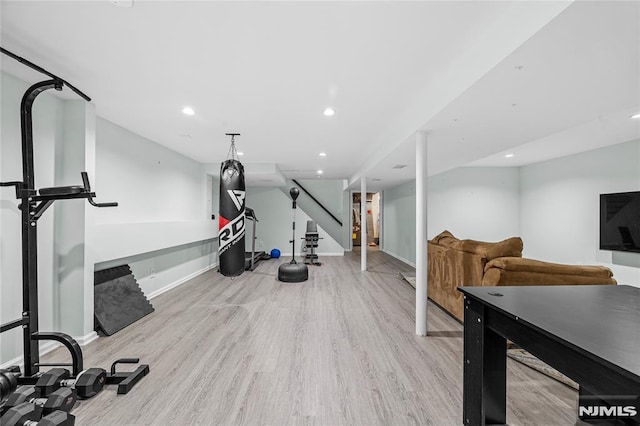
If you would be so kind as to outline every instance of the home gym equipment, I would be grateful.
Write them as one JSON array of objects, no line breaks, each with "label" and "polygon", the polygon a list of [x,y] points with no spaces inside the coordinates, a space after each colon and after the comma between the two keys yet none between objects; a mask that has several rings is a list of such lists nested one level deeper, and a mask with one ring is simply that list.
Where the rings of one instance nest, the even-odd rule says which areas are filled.
[{"label": "home gym equipment", "polygon": [[131,324],[141,318],[153,312],[154,308],[145,296],[138,284],[128,264],[94,272],[94,329],[105,335],[111,335]]},{"label": "home gym equipment", "polygon": [[102,390],[106,383],[107,374],[105,370],[100,368],[91,368],[81,372],[72,380],[69,370],[61,368],[53,368],[40,376],[34,387],[42,397],[48,396],[61,387],[73,388],[76,392],[79,398],[86,399],[94,396]]},{"label": "home gym equipment", "polygon": [[6,413],[25,402],[36,405],[43,415],[47,415],[57,410],[60,410],[69,412],[75,405],[77,398],[76,392],[69,388],[59,388],[46,397],[40,397],[37,389],[33,386],[23,386],[11,394],[9,398],[4,402],[0,410],[2,414]]},{"label": "home gym equipment", "polygon": [[75,417],[67,412],[59,410],[54,411],[42,417],[42,411],[37,405],[25,402],[12,408],[0,417],[0,424],[4,426],[73,426],[75,423]]},{"label": "home gym equipment", "polygon": [[235,136],[241,135],[234,133],[225,134],[231,137],[231,144],[227,160],[221,163],[220,178],[219,227],[219,270],[222,275],[232,277],[241,275],[245,269],[245,194],[244,167],[239,161],[235,144]]},{"label": "home gym equipment", "polygon": [[278,270],[278,280],[284,282],[302,282],[308,280],[308,268],[306,264],[302,263],[297,263],[295,260],[295,214],[297,206],[296,201],[299,195],[299,191],[297,187],[290,188],[290,195],[292,199],[293,219],[293,237],[291,241],[292,245],[292,259],[289,263],[281,264]]},{"label": "home gym equipment", "polygon": [[[67,186],[36,189],[35,185],[32,110],[33,104],[39,94],[50,89],[61,91],[65,84],[85,100],[90,101],[89,97],[65,81],[32,63],[0,47],[1,52],[52,78],[35,84],[26,90],[20,105],[23,181],[1,182],[0,186],[14,186],[16,198],[20,200],[22,239],[22,317],[4,324],[0,325],[0,333],[16,328],[23,328],[23,348],[24,370],[16,379],[19,385],[34,385],[40,378],[40,366],[72,366],[71,378],[77,378],[83,369],[83,355],[79,344],[69,335],[58,332],[39,332],[38,315],[37,238],[38,221],[44,213],[56,200],[85,199],[94,207],[115,207],[118,203],[96,203],[94,199],[96,195],[91,189],[87,172],[81,172],[83,184],[79,186]],[[106,376],[106,384],[119,384],[117,393],[125,393],[150,370],[148,365],[141,365],[135,371],[124,373],[115,373],[115,365],[122,363],[132,363],[137,358],[123,358],[112,363],[112,373]],[[40,362],[39,341],[52,341],[60,342],[70,353],[72,363],[58,364],[46,364]]]},{"label": "home gym equipment", "polygon": [[304,257],[304,263],[307,264],[317,266],[321,266],[321,263],[317,261],[319,256],[315,252],[315,250],[318,246],[318,241],[323,238],[319,236],[317,228],[317,223],[312,220],[308,220],[306,226],[307,227],[305,235],[303,238],[305,246],[306,251]]},{"label": "home gym equipment", "polygon": [[271,258],[279,258],[281,254],[280,250],[274,248],[274,249],[271,250],[270,255]]},{"label": "home gym equipment", "polygon": [[4,401],[6,397],[16,390],[18,386],[18,378],[21,373],[19,367],[14,366],[9,369],[0,369],[0,401]]},{"label": "home gym equipment", "polygon": [[255,215],[254,210],[248,207],[245,207],[245,218],[252,222],[252,240],[251,245],[252,249],[251,252],[245,252],[245,270],[254,270],[258,261],[263,260],[269,259],[272,257],[264,251],[255,252],[255,242],[257,238],[256,233],[256,224],[258,220]]}]

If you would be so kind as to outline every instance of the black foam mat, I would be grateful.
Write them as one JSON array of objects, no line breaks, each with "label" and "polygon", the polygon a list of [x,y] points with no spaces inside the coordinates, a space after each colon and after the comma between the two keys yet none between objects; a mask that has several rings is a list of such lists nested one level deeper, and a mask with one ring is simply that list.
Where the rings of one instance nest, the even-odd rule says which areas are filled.
[{"label": "black foam mat", "polygon": [[128,265],[124,265],[94,273],[94,308],[95,330],[108,335],[113,334],[154,311],[154,309],[140,288]]}]

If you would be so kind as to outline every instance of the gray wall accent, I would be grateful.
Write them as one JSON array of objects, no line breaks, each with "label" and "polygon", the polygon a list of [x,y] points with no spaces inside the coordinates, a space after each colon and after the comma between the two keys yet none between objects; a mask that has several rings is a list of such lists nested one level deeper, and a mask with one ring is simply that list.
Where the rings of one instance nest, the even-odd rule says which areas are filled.
[{"label": "gray wall accent", "polygon": [[[263,250],[269,252],[274,248],[279,249],[283,254],[291,252],[292,221],[293,217],[292,204],[290,197],[283,192],[280,187],[273,188],[265,187],[247,188],[246,204],[255,210],[256,215],[259,220],[257,231],[256,250]],[[319,225],[319,233],[324,239],[319,242],[318,253],[343,254],[343,247]],[[300,204],[296,210],[296,256],[300,255],[300,249],[306,226],[306,221],[311,218]],[[250,239],[251,231],[245,241],[245,246],[250,247]]]},{"label": "gray wall accent", "polygon": [[130,265],[136,280],[147,297],[154,297],[157,293],[189,276],[209,268],[213,265],[217,265],[217,255],[218,243],[216,238],[206,240],[155,251],[124,258],[97,263],[94,267],[96,271],[126,264]]},{"label": "gray wall accent", "polygon": [[[346,211],[343,204],[344,180],[334,179],[328,179],[318,182],[307,179],[302,179],[297,181],[314,196],[318,200],[335,216],[342,221],[342,227],[302,190],[297,201],[300,207],[311,217],[335,240],[342,244],[344,237],[343,228],[349,226],[348,221],[348,215],[345,221]],[[286,185],[278,188],[289,198],[289,190],[295,185],[292,180],[288,179]]]}]

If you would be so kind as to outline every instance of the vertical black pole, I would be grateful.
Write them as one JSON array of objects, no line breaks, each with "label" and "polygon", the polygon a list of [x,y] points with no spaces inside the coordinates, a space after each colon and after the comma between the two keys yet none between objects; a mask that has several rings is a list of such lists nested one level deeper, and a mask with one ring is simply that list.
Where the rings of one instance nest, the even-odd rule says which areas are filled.
[{"label": "vertical black pole", "polygon": [[39,371],[39,346],[37,341],[32,338],[32,333],[38,332],[38,294],[37,271],[37,220],[31,216],[35,213],[36,204],[31,198],[36,195],[34,169],[33,144],[32,108],[35,98],[42,92],[50,88],[62,89],[62,83],[57,80],[49,80],[32,85],[24,94],[21,104],[21,130],[22,148],[23,180],[24,184],[21,196],[22,242],[23,305],[23,316],[29,320],[23,327],[24,371],[24,376],[31,376]]}]

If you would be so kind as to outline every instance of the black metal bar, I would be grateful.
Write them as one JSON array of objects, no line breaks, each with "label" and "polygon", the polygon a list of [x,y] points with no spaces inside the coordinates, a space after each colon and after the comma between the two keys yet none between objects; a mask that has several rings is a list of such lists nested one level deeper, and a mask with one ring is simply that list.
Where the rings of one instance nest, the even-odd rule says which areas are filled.
[{"label": "black metal bar", "polygon": [[72,85],[65,80],[57,76],[27,60],[11,52],[4,48],[0,47],[0,52],[1,52],[23,64],[54,79],[59,80],[81,97],[90,103],[91,99],[88,96]]},{"label": "black metal bar", "polygon": [[49,201],[44,201],[39,204],[38,205],[34,210],[34,214],[32,216],[33,219],[38,220],[47,209],[53,204],[54,200],[47,200]]},{"label": "black metal bar", "polygon": [[315,202],[333,219],[341,226],[342,226],[342,222],[334,215],[319,201],[302,186],[299,182],[294,179],[291,180]]},{"label": "black metal bar", "polygon": [[20,193],[22,189],[23,185],[23,182],[16,181],[12,181],[10,182],[0,182],[0,187],[4,187],[13,186],[15,187],[16,198],[20,198]]},{"label": "black metal bar", "polygon": [[28,319],[26,318],[22,318],[0,325],[0,333],[19,327],[27,323]]},{"label": "black metal bar", "polygon": [[[69,351],[72,358],[73,372],[73,376],[77,376],[83,369],[83,355],[80,346],[73,338],[66,334],[57,332],[34,332],[31,337],[34,342],[41,340],[53,340],[62,343]],[[38,362],[34,365],[43,365]],[[25,376],[29,376],[31,374],[25,374]],[[26,362],[25,364],[25,370],[26,368]]]},{"label": "black metal bar", "polygon": [[31,198],[35,190],[34,184],[35,180],[34,172],[32,110],[33,104],[37,96],[44,91],[53,88],[61,91],[62,85],[61,80],[49,80],[33,84],[25,93],[21,102],[21,126],[23,177],[23,189],[21,195],[22,239],[23,308],[23,312],[28,320],[23,329],[24,369],[25,376],[31,376],[38,372],[39,354],[39,346],[37,340],[32,339],[32,334],[38,332],[38,293],[37,270],[37,221],[31,217],[35,212],[35,201]]}]

